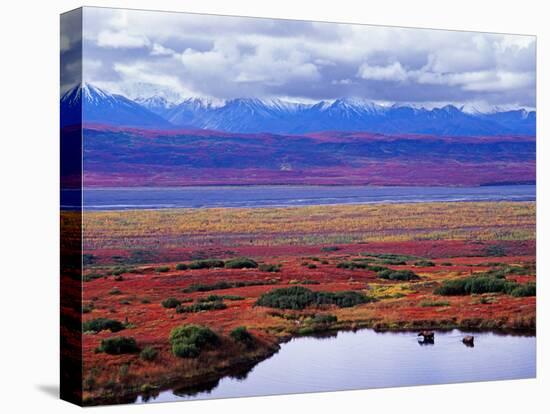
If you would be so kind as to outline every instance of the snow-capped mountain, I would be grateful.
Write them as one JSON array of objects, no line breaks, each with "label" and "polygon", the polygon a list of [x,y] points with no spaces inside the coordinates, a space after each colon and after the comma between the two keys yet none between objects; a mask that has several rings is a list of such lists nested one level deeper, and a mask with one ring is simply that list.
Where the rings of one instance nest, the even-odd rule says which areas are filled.
[{"label": "snow-capped mountain", "polygon": [[150,111],[141,105],[121,95],[111,94],[95,86],[86,83],[82,83],[65,92],[62,96],[60,101],[61,117],[61,126],[81,123],[95,123],[108,124],[120,126],[126,126],[150,128],[162,128],[171,127],[170,123],[160,116]]},{"label": "snow-capped mountain", "polygon": [[398,105],[384,106],[359,98],[346,98],[309,104],[297,103],[276,99],[241,98],[224,101],[217,101],[207,98],[191,97],[176,104],[161,96],[139,98],[133,101],[121,95],[111,94],[88,83],[74,88],[63,95],[61,102],[64,120],[78,119],[80,112],[72,113],[71,108],[79,108],[79,98],[83,96],[84,121],[120,125],[153,128],[192,128],[218,130],[227,132],[250,133],[300,134],[323,131],[362,131],[387,134],[422,134],[460,136],[535,135],[536,115],[534,111],[519,110],[493,111],[488,113],[449,105],[437,108],[428,109],[411,105]]},{"label": "snow-capped mountain", "polygon": [[152,112],[156,114],[165,117],[166,113],[176,106],[176,103],[169,101],[164,97],[160,96],[152,96],[147,98],[139,97],[133,100],[147,109]]}]

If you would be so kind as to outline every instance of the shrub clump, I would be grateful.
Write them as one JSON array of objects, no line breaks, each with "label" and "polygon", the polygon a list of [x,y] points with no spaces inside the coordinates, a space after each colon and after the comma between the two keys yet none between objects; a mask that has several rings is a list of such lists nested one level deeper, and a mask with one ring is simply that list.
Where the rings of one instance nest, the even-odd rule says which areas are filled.
[{"label": "shrub clump", "polygon": [[104,352],[108,354],[113,354],[113,355],[129,353],[134,353],[139,351],[135,338],[129,337],[118,336],[114,337],[103,339],[98,349],[100,352]]},{"label": "shrub clump", "polygon": [[172,297],[171,297],[164,299],[161,303],[161,304],[163,307],[168,309],[175,308],[180,305],[181,305],[182,302],[176,298]]},{"label": "shrub clump", "polygon": [[170,267],[168,266],[160,266],[155,269],[155,271],[161,273],[165,273],[169,271],[170,271]]},{"label": "shrub clump", "polygon": [[198,357],[202,350],[207,347],[217,345],[219,342],[219,338],[210,328],[198,325],[191,324],[189,325],[184,325],[175,328],[171,331],[169,339],[171,346],[172,352],[175,356],[183,358],[194,358]]},{"label": "shrub clump", "polygon": [[255,305],[275,308],[301,310],[314,305],[335,305],[339,307],[351,307],[360,304],[371,302],[373,299],[355,291],[333,292],[315,292],[301,286],[295,286],[287,288],[276,289],[261,295]]},{"label": "shrub clump", "polygon": [[125,327],[123,323],[119,321],[111,319],[105,318],[97,318],[84,322],[82,325],[83,332],[93,332],[97,333],[103,330],[109,330],[114,333],[123,330]]},{"label": "shrub clump", "polygon": [[247,328],[243,326],[239,326],[231,331],[229,335],[234,341],[241,343],[247,346],[251,346],[254,342],[254,338],[251,333],[247,330]]},{"label": "shrub clump", "polygon": [[404,281],[418,280],[421,278],[410,270],[398,270],[386,269],[381,271],[377,272],[377,276],[382,279]]},{"label": "shrub clump", "polygon": [[271,264],[260,264],[259,266],[259,270],[265,272],[280,272],[281,268],[281,265]]},{"label": "shrub clump", "polygon": [[258,263],[255,261],[249,258],[244,257],[242,258],[237,258],[229,260],[225,262],[225,268],[232,269],[258,268]]},{"label": "shrub clump", "polygon": [[175,269],[179,271],[183,270],[187,270],[188,269],[188,265],[184,263],[178,263],[177,265],[176,263]]},{"label": "shrub clump", "polygon": [[140,358],[145,361],[149,362],[155,360],[158,355],[158,351],[152,347],[148,346],[147,345],[140,353]]},{"label": "shrub clump", "polygon": [[443,307],[450,306],[450,303],[447,301],[439,301],[429,300],[425,300],[420,302],[420,306],[423,307]]},{"label": "shrub clump", "polygon": [[215,310],[219,310],[226,309],[227,305],[224,304],[222,300],[217,299],[212,301],[200,301],[194,304],[187,306],[179,305],[175,308],[177,313],[194,313],[204,311]]},{"label": "shrub clump", "polygon": [[183,290],[184,293],[203,292],[228,289],[242,287],[267,285],[277,283],[274,281],[238,281],[232,282],[224,281],[220,281],[212,284],[193,284]]},{"label": "shrub clump", "polygon": [[311,322],[314,324],[319,325],[327,325],[338,322],[337,321],[337,317],[335,315],[329,314],[317,314],[312,318]]},{"label": "shrub clump", "polygon": [[510,295],[511,295],[515,297],[521,297],[536,296],[536,284],[534,283],[528,283],[524,284],[521,284],[511,290]]},{"label": "shrub clump", "polygon": [[445,296],[456,295],[481,294],[486,293],[503,293],[512,295],[517,297],[522,296],[536,296],[536,285],[532,283],[521,285],[516,282],[507,280],[503,278],[483,275],[481,276],[474,276],[461,279],[447,280],[440,286],[433,291],[436,294]]},{"label": "shrub clump", "polygon": [[196,260],[190,263],[188,266],[189,269],[197,270],[200,269],[221,268],[223,268],[225,264],[224,261],[216,259],[204,259],[200,260]]},{"label": "shrub clump", "polygon": [[431,261],[427,260],[420,260],[416,262],[415,261],[414,266],[419,267],[431,267],[435,266],[435,263]]}]

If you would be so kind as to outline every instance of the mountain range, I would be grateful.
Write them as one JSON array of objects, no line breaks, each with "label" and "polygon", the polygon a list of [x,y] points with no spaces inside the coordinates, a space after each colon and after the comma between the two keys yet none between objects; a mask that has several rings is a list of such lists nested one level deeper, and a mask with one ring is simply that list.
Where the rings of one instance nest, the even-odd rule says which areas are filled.
[{"label": "mountain range", "polygon": [[276,99],[238,98],[221,103],[202,98],[192,97],[175,104],[159,96],[131,100],[121,95],[110,93],[88,83],[83,83],[65,92],[61,98],[62,126],[79,123],[82,116],[82,123],[151,129],[198,129],[220,131],[232,133],[264,133],[296,135],[327,131],[364,131],[383,134],[420,134],[444,136],[507,136],[511,135],[534,136],[536,132],[536,112],[523,109],[489,112],[467,111],[452,105],[430,109],[401,105],[383,106],[363,99],[344,98],[310,104],[296,103]]}]

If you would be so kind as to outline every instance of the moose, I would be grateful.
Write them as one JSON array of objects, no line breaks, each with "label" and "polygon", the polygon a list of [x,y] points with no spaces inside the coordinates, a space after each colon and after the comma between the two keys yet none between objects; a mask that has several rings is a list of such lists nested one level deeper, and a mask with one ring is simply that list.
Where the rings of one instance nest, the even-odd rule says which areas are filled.
[{"label": "moose", "polygon": [[474,347],[474,336],[468,335],[462,339],[462,342],[468,347]]},{"label": "moose", "polygon": [[425,344],[434,344],[434,338],[435,334],[433,331],[429,331],[425,330],[420,332],[419,332],[417,336],[420,337],[422,337],[422,340],[419,340],[419,343],[424,345]]}]

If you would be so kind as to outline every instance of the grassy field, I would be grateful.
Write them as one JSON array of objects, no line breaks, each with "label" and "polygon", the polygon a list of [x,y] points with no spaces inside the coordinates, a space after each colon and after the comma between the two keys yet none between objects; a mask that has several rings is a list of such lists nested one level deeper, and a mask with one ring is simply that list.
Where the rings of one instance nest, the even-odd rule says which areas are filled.
[{"label": "grassy field", "polygon": [[141,210],[128,211],[86,212],[84,216],[84,245],[86,249],[117,248],[144,248],[221,245],[233,247],[240,245],[266,245],[352,243],[374,241],[447,240],[529,240],[535,238],[535,204],[531,202],[474,202],[470,203],[425,203],[403,204],[315,206],[285,208]]}]

